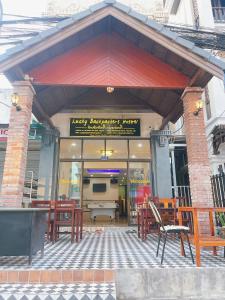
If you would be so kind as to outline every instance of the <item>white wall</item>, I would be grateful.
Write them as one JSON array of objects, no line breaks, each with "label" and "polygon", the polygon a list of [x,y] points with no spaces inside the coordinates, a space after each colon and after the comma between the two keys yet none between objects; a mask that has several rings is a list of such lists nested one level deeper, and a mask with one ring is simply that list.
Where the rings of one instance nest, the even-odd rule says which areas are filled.
[{"label": "white wall", "polygon": [[[169,23],[174,24],[180,24],[193,25],[193,13],[192,4],[191,0],[181,0],[181,2],[178,9],[177,14],[175,15],[170,14],[169,17]],[[170,6],[174,0],[168,0],[168,7],[170,7]]]},{"label": "white wall", "polygon": [[203,27],[214,28],[215,25],[212,11],[211,0],[197,0],[199,14],[200,26]]},{"label": "white wall", "polygon": [[11,102],[11,98],[12,90],[8,89],[0,89],[0,124],[8,124],[9,122],[10,112]]},{"label": "white wall", "polygon": [[[110,178],[90,178],[90,184],[84,184],[83,187],[83,199],[86,200],[94,200],[98,201],[105,200],[113,201],[118,200],[119,195],[119,191],[118,184],[110,184]],[[106,192],[98,192],[100,193],[93,192],[93,183],[106,183]]]}]

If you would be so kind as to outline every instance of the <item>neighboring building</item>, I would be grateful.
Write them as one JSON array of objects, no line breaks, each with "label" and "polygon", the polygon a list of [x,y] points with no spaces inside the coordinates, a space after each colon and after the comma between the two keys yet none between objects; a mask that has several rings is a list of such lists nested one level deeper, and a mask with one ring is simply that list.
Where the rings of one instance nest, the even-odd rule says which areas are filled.
[{"label": "neighboring building", "polygon": [[8,124],[9,122],[10,111],[11,105],[11,99],[12,89],[0,89],[0,124]]},{"label": "neighboring building", "polygon": [[[208,148],[212,172],[216,174],[220,171],[225,170],[225,149],[224,140],[225,140],[223,127],[225,124],[225,100],[224,85],[223,81],[214,77],[208,84],[205,90],[205,104],[204,108],[206,131],[208,143]],[[169,13],[168,23],[173,24],[190,26],[199,29],[205,29],[215,31],[224,31],[225,27],[225,0],[164,0],[164,10]],[[225,52],[219,51],[214,51],[212,52],[224,61],[225,56]],[[179,122],[178,128],[180,126]]]}]

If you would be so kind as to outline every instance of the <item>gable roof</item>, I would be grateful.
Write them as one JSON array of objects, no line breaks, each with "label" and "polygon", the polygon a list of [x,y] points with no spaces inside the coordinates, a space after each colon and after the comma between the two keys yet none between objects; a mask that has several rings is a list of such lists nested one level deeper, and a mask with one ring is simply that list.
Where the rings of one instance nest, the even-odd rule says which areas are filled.
[{"label": "gable roof", "polygon": [[[22,44],[14,47],[10,49],[4,54],[0,56],[0,72],[4,72],[11,68],[17,64],[23,61],[23,54],[17,62],[16,58],[20,54],[22,54],[28,49],[35,48],[37,45],[55,35],[65,29],[91,16],[95,13],[110,7],[118,11],[123,13],[158,33],[163,37],[173,42],[175,48],[171,50],[176,52],[176,45],[181,47],[187,51],[190,55],[194,55],[198,57],[202,61],[198,63],[204,62],[208,63],[207,72],[222,79],[224,78],[225,63],[207,51],[195,46],[195,44],[180,37],[175,33],[171,31],[161,24],[159,24],[153,20],[150,19],[146,16],[137,12],[129,7],[114,0],[106,0],[97,4],[91,5],[88,9],[81,12],[75,14],[69,18],[64,20],[60,22],[53,28],[46,30],[42,32],[38,35],[32,38],[22,42]],[[215,70],[211,69],[210,66],[216,66]],[[14,57],[14,62],[10,61]],[[190,56],[185,58],[189,60]],[[108,13],[111,14],[110,10]],[[95,21],[93,18],[93,22]]]}]

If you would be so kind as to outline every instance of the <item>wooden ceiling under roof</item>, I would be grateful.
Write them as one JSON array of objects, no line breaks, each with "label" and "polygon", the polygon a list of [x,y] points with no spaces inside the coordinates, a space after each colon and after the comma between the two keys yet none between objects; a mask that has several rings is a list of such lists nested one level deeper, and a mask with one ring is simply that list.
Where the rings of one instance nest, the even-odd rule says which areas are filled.
[{"label": "wooden ceiling under roof", "polygon": [[110,86],[118,88],[147,88],[170,89],[184,89],[188,84],[189,78],[169,65],[163,62],[158,58],[134,45],[133,43],[122,38],[116,33],[110,34],[102,34],[76,47],[65,53],[54,58],[30,71],[28,75],[33,78],[33,84],[52,85],[65,85],[82,86],[105,87]]}]

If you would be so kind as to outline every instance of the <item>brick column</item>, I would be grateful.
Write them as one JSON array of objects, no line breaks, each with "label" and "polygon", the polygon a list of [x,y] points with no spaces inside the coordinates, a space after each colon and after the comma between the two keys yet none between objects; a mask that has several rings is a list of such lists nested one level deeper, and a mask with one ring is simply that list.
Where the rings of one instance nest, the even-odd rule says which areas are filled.
[{"label": "brick column", "polygon": [[[182,96],[183,103],[184,109],[184,119],[186,138],[187,146],[188,162],[188,166],[190,183],[192,202],[193,207],[196,206],[213,206],[212,194],[211,187],[210,177],[211,173],[210,168],[208,153],[208,147],[206,138],[204,118],[202,110],[197,116],[192,113],[196,110],[196,101],[200,99],[202,95],[203,89],[196,87],[190,87],[186,88]],[[202,214],[199,217],[200,225],[200,229],[201,233],[209,233],[208,215]]]},{"label": "brick column", "polygon": [[19,94],[19,103],[18,103],[22,110],[18,111],[13,105],[11,108],[8,135],[6,153],[4,165],[3,177],[1,190],[0,197],[0,205],[10,207],[21,207],[23,196],[24,183],[26,166],[27,153],[28,143],[28,139],[31,119],[32,109],[32,103],[35,92],[30,82],[28,81],[19,81],[14,83],[14,92]]}]

